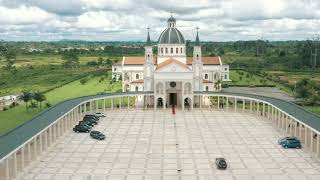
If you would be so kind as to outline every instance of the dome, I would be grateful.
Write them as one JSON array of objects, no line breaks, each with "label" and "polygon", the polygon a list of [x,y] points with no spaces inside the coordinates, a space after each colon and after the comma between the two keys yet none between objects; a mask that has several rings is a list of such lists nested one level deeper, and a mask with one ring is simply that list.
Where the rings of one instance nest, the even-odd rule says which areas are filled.
[{"label": "dome", "polygon": [[171,16],[168,20],[167,22],[176,22],[176,19],[175,18]]},{"label": "dome", "polygon": [[160,45],[161,44],[185,44],[185,40],[182,34],[177,28],[173,27],[169,27],[165,29],[161,34],[158,41]]}]

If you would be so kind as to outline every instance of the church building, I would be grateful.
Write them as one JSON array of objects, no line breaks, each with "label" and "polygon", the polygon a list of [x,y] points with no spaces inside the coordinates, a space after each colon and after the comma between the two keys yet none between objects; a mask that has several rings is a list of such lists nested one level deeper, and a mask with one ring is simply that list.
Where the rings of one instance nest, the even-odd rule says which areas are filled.
[{"label": "church building", "polygon": [[147,41],[145,47],[145,57],[125,57],[120,61],[112,66],[112,70],[113,78],[121,79],[123,92],[138,91],[153,92],[153,97],[147,100],[148,106],[161,107],[165,108],[172,105],[179,107],[183,107],[192,105],[197,106],[200,102],[205,103],[210,103],[209,100],[200,100],[193,96],[193,92],[214,91],[220,91],[222,81],[230,81],[229,76],[229,65],[223,65],[221,57],[203,57],[202,54],[198,31],[197,30],[193,52],[193,57],[187,57],[186,52],[186,41],[182,33],[178,30],[175,18],[171,16],[167,22],[167,27],[160,35],[157,46],[158,50],[158,54],[153,54],[153,47],[151,43],[149,31],[148,30]]}]

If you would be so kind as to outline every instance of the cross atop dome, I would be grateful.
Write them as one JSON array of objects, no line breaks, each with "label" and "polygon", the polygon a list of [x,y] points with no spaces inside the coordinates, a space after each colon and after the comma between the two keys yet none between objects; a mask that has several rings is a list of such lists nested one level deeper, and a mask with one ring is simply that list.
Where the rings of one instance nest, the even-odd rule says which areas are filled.
[{"label": "cross atop dome", "polygon": [[168,28],[175,28],[176,26],[176,20],[173,16],[171,11],[171,16],[168,20],[167,23],[168,21]]}]

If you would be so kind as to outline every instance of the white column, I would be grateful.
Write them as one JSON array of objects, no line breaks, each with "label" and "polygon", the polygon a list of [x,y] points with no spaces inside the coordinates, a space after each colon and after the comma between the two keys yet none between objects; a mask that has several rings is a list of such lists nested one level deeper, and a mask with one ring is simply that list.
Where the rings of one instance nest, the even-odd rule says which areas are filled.
[{"label": "white column", "polygon": [[114,108],[114,100],[115,99],[111,98],[111,110],[115,109]]},{"label": "white column", "polygon": [[307,142],[307,132],[308,130],[306,126],[305,126],[304,130],[305,128],[305,146],[306,148],[308,143]]},{"label": "white column", "polygon": [[13,173],[16,178],[17,176],[18,169],[17,156],[17,152],[14,152],[13,157],[13,162],[14,166],[13,171],[14,169],[14,173]]},{"label": "white column", "polygon": [[123,108],[122,107],[122,97],[120,97],[119,100],[119,109]]},{"label": "white column", "polygon": [[265,103],[263,101],[263,111],[262,109],[263,113],[263,117],[265,117]]},{"label": "white column", "polygon": [[288,120],[286,115],[285,120],[285,125],[286,129],[285,127],[286,133],[288,133]]},{"label": "white column", "polygon": [[200,110],[202,107],[202,95],[199,96]]},{"label": "white column", "polygon": [[271,105],[267,104],[267,110],[268,112],[267,117],[270,121],[270,106]]},{"label": "white column", "polygon": [[218,104],[217,108],[220,109],[220,97],[218,95]]},{"label": "white column", "polygon": [[257,113],[259,116],[260,112],[259,105],[259,101],[257,101]]},{"label": "white column", "polygon": [[252,112],[253,104],[252,100],[250,100],[250,112]]},{"label": "white column", "polygon": [[300,141],[302,137],[302,125],[303,124],[299,123],[299,137]]},{"label": "white column", "polygon": [[47,135],[49,128],[47,130],[46,129],[44,134],[45,142],[44,140],[45,151],[48,147],[48,141],[47,137],[48,139]]},{"label": "white column", "polygon": [[310,147],[311,154],[313,151],[313,140],[314,142],[313,137],[313,132],[310,128],[310,141],[311,145],[310,143],[311,149]]},{"label": "white column", "polygon": [[226,99],[226,108],[229,109],[229,101],[227,96]]},{"label": "white column", "polygon": [[39,136],[39,142],[40,140],[39,147],[40,151],[39,154],[42,154],[43,149],[42,140],[42,132]]},{"label": "white column", "polygon": [[5,178],[6,180],[10,180],[10,170],[9,159],[8,157],[5,161]]},{"label": "white column", "polygon": [[127,108],[130,109],[129,96],[127,96]]},{"label": "white column", "polygon": [[51,127],[52,135],[51,137],[52,139],[51,143],[52,145],[55,141],[56,135],[55,129],[55,125],[54,123]]},{"label": "white column", "polygon": [[320,142],[319,144],[320,136],[319,138],[320,134],[317,134],[317,139],[316,137],[317,143],[317,147],[316,152],[318,158],[319,156],[319,150]]},{"label": "white column", "polygon": [[245,99],[241,100],[243,101],[243,113],[245,110]]},{"label": "white column", "polygon": [[289,117],[288,116],[289,120],[290,128],[289,126],[290,132],[289,132],[291,136],[292,134],[292,129],[293,129],[292,125],[293,127],[292,123],[292,119]]},{"label": "white column", "polygon": [[237,108],[237,98],[234,98],[234,102],[235,106],[234,107],[236,112]]},{"label": "white column", "polygon": [[99,102],[100,101],[96,100],[96,112],[98,112],[99,108]]},{"label": "white column", "polygon": [[27,145],[27,153],[28,157],[27,155],[28,160],[28,164],[30,164],[32,159],[31,148],[31,140]]},{"label": "white column", "polygon": [[297,137],[297,123],[293,118],[294,124],[294,136]]},{"label": "white column", "polygon": [[106,110],[106,99],[104,97],[103,102],[103,111],[105,114]]},{"label": "white column", "polygon": [[25,155],[23,154],[25,154],[24,150],[25,152],[25,147],[24,145],[21,149],[21,169],[23,172],[25,165]]},{"label": "white column", "polygon": [[271,120],[274,121],[274,108],[275,107],[271,106]]},{"label": "white column", "polygon": [[38,152],[37,147],[37,137],[35,137],[34,142],[34,152],[35,158],[33,159],[37,159],[38,157],[37,156]]}]

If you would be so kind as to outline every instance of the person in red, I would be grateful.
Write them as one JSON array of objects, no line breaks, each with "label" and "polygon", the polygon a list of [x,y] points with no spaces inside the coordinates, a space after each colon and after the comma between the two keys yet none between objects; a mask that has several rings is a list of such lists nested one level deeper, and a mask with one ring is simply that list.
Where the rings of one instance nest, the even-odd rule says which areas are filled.
[{"label": "person in red", "polygon": [[172,105],[172,113],[175,114],[175,105]]}]

